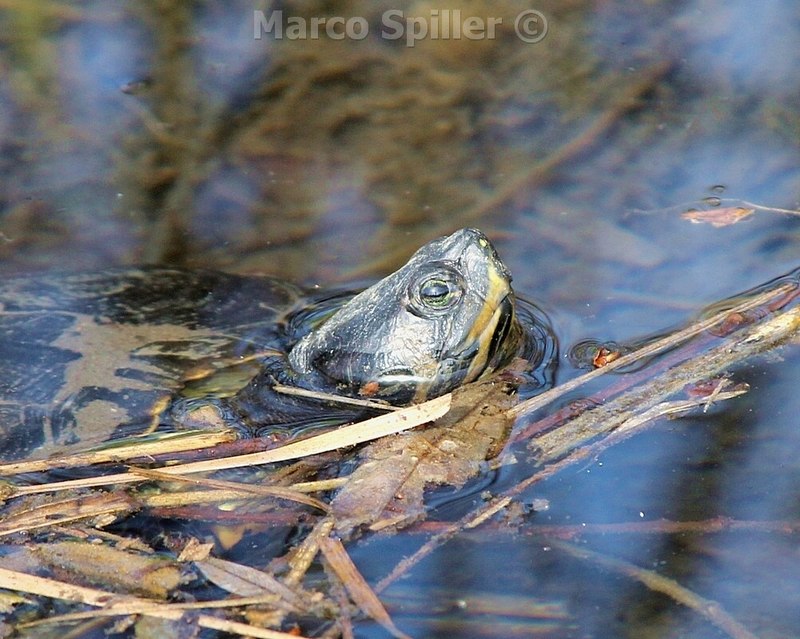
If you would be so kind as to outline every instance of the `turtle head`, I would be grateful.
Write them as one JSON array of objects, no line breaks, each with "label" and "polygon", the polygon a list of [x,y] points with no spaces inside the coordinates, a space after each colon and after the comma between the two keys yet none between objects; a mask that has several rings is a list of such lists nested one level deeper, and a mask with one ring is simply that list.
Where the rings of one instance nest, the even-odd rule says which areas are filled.
[{"label": "turtle head", "polygon": [[422,401],[448,392],[460,385],[487,375],[508,363],[520,350],[524,332],[516,321],[514,299],[509,272],[484,234],[474,229],[462,229],[449,236],[432,241],[418,250],[403,267],[354,297],[322,324],[299,341],[289,353],[290,366],[300,375],[321,375],[338,392],[385,399],[398,404]]}]

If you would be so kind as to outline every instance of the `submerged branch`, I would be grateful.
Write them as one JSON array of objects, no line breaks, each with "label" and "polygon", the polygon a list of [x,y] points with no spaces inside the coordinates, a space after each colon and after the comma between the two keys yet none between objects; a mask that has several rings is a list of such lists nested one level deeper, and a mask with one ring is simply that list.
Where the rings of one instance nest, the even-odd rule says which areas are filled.
[{"label": "submerged branch", "polygon": [[759,639],[721,607],[718,602],[704,598],[671,579],[658,574],[654,571],[642,568],[631,563],[604,555],[591,550],[560,541],[551,541],[552,546],[573,556],[591,562],[614,572],[622,574],[639,581],[653,591],[663,593],[677,602],[687,606],[735,639]]}]

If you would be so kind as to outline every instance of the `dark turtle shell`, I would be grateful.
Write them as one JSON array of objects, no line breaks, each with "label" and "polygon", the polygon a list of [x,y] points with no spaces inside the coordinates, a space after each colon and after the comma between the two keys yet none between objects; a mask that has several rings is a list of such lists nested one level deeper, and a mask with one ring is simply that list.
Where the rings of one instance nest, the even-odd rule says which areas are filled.
[{"label": "dark turtle shell", "polygon": [[[520,354],[541,365],[549,333],[539,320],[520,324],[508,273],[489,242],[480,231],[466,229],[425,245],[400,269],[361,293],[312,294],[292,285],[268,278],[155,267],[9,280],[0,285],[0,458],[38,457],[156,430],[203,426],[232,427],[247,436],[302,424],[344,422],[356,416],[355,409],[275,393],[275,383],[405,404],[433,397],[493,372]],[[213,408],[217,417],[210,422],[195,418]]]},{"label": "dark turtle shell", "polygon": [[71,444],[92,445],[114,436],[136,434],[149,430],[158,406],[165,403],[193,377],[285,346],[287,316],[305,304],[302,291],[291,285],[265,278],[245,277],[213,272],[147,268],[4,281],[0,286],[0,447],[2,458],[17,458],[39,447],[42,453],[60,451]]}]

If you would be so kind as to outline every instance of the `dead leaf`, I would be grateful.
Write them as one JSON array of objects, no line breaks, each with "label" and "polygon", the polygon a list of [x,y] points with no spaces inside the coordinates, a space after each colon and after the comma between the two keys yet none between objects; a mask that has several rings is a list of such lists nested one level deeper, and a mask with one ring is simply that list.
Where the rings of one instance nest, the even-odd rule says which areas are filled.
[{"label": "dead leaf", "polygon": [[409,525],[424,515],[424,488],[431,484],[459,487],[479,472],[484,462],[498,453],[505,441],[511,422],[505,413],[512,403],[506,383],[487,381],[466,386],[453,394],[453,405],[449,413],[426,429],[384,438],[371,444],[361,452],[359,465],[331,503],[336,521],[336,531],[343,536],[349,536],[355,528],[366,525],[375,530]]},{"label": "dead leaf", "polygon": [[179,562],[194,561],[201,561],[206,559],[215,545],[212,543],[201,543],[195,538],[192,536],[181,551],[177,559]]},{"label": "dead leaf", "polygon": [[697,224],[704,223],[711,224],[714,228],[719,228],[732,225],[742,221],[752,215],[756,210],[752,208],[736,207],[725,207],[706,210],[691,210],[682,214],[681,218]]},{"label": "dead leaf", "polygon": [[195,562],[205,577],[224,590],[240,596],[255,596],[269,594],[275,595],[286,603],[294,610],[301,610],[305,608],[301,597],[288,587],[269,574],[251,567],[209,556],[206,560]]},{"label": "dead leaf", "polygon": [[621,352],[618,350],[611,350],[605,347],[600,347],[594,355],[592,362],[594,368],[601,368],[616,360],[621,356]]}]

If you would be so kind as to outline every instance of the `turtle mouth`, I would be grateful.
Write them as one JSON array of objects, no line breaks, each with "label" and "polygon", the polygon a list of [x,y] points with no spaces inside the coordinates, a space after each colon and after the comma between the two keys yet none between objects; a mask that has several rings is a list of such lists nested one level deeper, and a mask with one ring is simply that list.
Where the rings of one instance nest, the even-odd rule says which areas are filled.
[{"label": "turtle mouth", "polygon": [[474,381],[482,376],[493,372],[506,363],[508,356],[506,347],[508,338],[515,322],[515,316],[513,294],[509,292],[495,305],[491,316],[475,339],[476,351],[467,372],[465,381]]},{"label": "turtle mouth", "polygon": [[505,362],[506,356],[503,348],[510,333],[515,320],[514,303],[510,293],[501,302],[492,318],[495,327],[489,340],[489,347],[487,352],[486,365],[485,369],[492,371],[503,365]]}]

